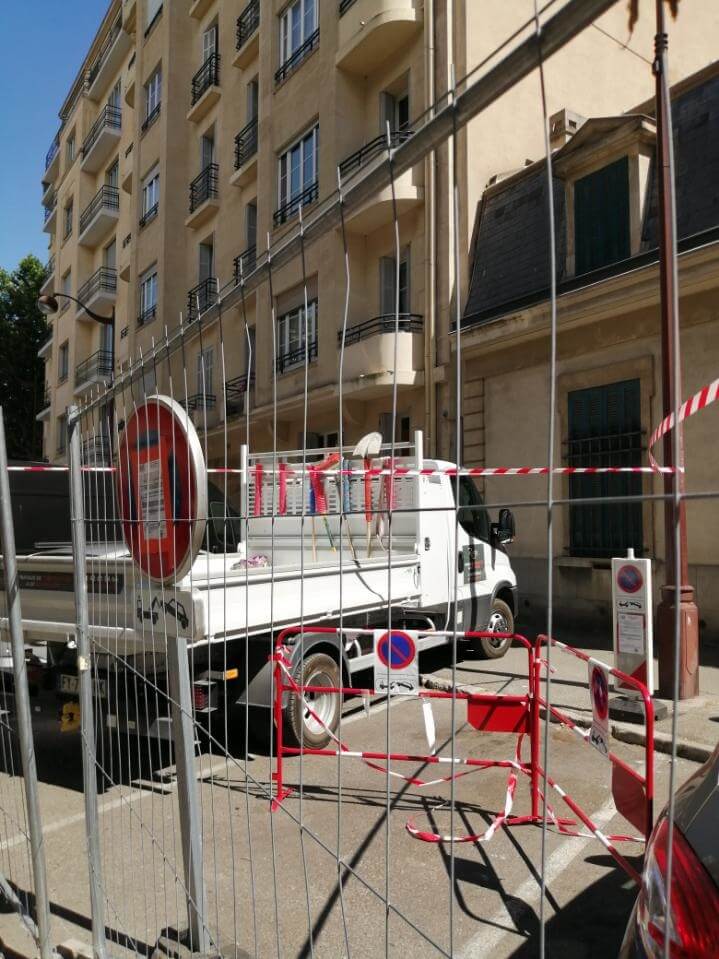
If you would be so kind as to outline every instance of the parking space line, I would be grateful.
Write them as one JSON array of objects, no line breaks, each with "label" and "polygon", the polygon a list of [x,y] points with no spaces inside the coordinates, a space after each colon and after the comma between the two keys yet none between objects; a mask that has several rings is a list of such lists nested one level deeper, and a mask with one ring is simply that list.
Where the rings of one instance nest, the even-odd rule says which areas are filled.
[{"label": "parking space line", "polygon": [[[483,959],[491,954],[506,936],[519,934],[502,926],[511,916],[504,905],[498,909],[485,926],[468,941],[458,954],[458,959]],[[567,838],[561,846],[549,857],[545,871],[547,887],[558,878],[574,861],[582,855],[587,844],[592,838]],[[529,876],[512,896],[526,905],[538,906],[540,894],[540,884],[534,876]],[[610,822],[616,814],[616,808],[612,799],[608,799],[593,818],[595,825],[600,828]]]}]

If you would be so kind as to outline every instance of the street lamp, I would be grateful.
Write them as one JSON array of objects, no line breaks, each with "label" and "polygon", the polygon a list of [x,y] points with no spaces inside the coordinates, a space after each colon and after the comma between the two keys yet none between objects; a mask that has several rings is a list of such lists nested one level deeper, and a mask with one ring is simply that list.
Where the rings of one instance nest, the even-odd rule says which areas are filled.
[{"label": "street lamp", "polygon": [[40,295],[36,301],[38,310],[48,317],[59,311],[58,297],[62,297],[78,304],[87,314],[93,320],[103,325],[111,327],[110,372],[111,379],[114,371],[115,308],[113,308],[110,316],[103,316],[94,312],[81,301],[68,293],[54,293]]}]

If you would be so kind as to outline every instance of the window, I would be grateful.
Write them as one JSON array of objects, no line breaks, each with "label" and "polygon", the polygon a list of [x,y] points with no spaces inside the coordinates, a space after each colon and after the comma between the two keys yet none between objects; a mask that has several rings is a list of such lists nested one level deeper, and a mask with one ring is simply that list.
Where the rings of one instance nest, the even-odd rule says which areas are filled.
[{"label": "window", "polygon": [[157,268],[154,266],[147,271],[143,275],[140,280],[140,313],[138,319],[138,325],[141,326],[150,321],[155,316],[157,301],[157,291],[158,283]]},{"label": "window", "polygon": [[200,143],[200,154],[201,170],[205,170],[210,165],[214,162],[214,151],[215,147],[214,138],[214,129],[210,128],[201,138]]},{"label": "window", "polygon": [[196,389],[197,393],[207,395],[212,393],[213,367],[213,348],[209,347],[204,349],[197,354],[196,378]]},{"label": "window", "polygon": [[103,249],[103,264],[107,269],[114,270],[116,269],[116,242],[114,239]]},{"label": "window", "polygon": [[[278,319],[277,352],[277,367],[279,372],[283,372],[289,368],[303,364],[305,360],[305,311],[303,305],[282,315]],[[317,357],[317,299],[308,302],[307,323],[307,352],[310,360]]]},{"label": "window", "polygon": [[257,207],[255,202],[249,202],[245,208],[245,229],[246,249],[252,249],[256,247],[257,233]]},{"label": "window", "polygon": [[115,188],[119,187],[119,160],[116,158],[112,165],[106,170],[105,181],[106,185]]},{"label": "window", "polygon": [[280,63],[284,64],[317,30],[317,5],[316,0],[294,0],[284,11],[280,16]]},{"label": "window", "polygon": [[409,128],[409,95],[406,88],[400,92],[383,91],[380,95],[380,135],[385,135],[388,123],[392,132],[400,132]]},{"label": "window", "polygon": [[[395,257],[381,257],[379,262],[380,266],[380,315],[394,315],[397,309],[396,298],[396,286],[397,274]],[[410,313],[410,295],[409,286],[410,264],[410,247],[405,247],[401,252],[399,268],[399,314],[406,314]]]},{"label": "window", "polygon": [[145,86],[145,120],[142,127],[143,131],[147,129],[159,114],[161,99],[161,67],[158,67],[153,73]]},{"label": "window", "polygon": [[61,453],[65,452],[67,444],[67,420],[66,415],[62,415],[57,418],[57,452]]},{"label": "window", "polygon": [[71,272],[69,269],[63,276],[61,282],[61,292],[65,295],[62,297],[61,310],[62,312],[68,308],[71,301],[67,298],[71,293],[71,288],[72,284],[71,279]]},{"label": "window", "polygon": [[284,217],[280,222],[297,212],[300,202],[312,202],[316,197],[317,166],[319,131],[318,124],[280,156],[279,164],[279,205]]},{"label": "window", "polygon": [[[458,520],[465,532],[474,539],[479,539],[489,543],[491,534],[491,527],[489,517],[483,501],[483,497],[472,478],[467,476],[461,476],[459,482],[459,503]],[[456,480],[452,477],[451,482],[452,494],[456,501],[457,495]]]},{"label": "window", "polygon": [[149,28],[162,9],[162,0],[147,0],[146,7],[146,12],[145,25],[147,31]]},{"label": "window", "polygon": [[258,79],[254,77],[247,85],[246,89],[247,109],[247,119],[248,123],[258,117],[259,88]]},{"label": "window", "polygon": [[121,108],[121,82],[119,79],[108,97],[108,106],[115,109],[120,110]]},{"label": "window", "polygon": [[626,258],[630,255],[629,192],[628,158],[624,157],[617,161],[576,181],[574,188],[575,246],[575,274],[580,275]]},{"label": "window", "polygon": [[69,342],[66,341],[60,345],[58,360],[58,383],[61,383],[68,379],[69,371]]},{"label": "window", "polygon": [[218,27],[216,23],[203,32],[202,39],[202,62],[205,63],[217,52],[218,40]]},{"label": "window", "polygon": [[66,239],[72,234],[73,224],[73,202],[71,199],[64,209],[63,219],[64,231],[64,239]]},{"label": "window", "polygon": [[[398,412],[395,427],[395,443],[409,443],[411,432],[411,420],[409,415]],[[388,443],[392,441],[391,430],[392,420],[391,413],[381,413],[379,423],[379,430],[383,438],[383,442]]]},{"label": "window", "polygon": [[140,221],[140,226],[144,226],[148,222],[157,214],[159,206],[159,171],[156,166],[145,179],[143,183],[142,192],[142,215]]},{"label": "window", "polygon": [[199,244],[198,251],[198,277],[200,283],[214,276],[214,241],[210,239]]},{"label": "window", "polygon": [[[641,466],[642,452],[642,439],[639,378],[602,386],[573,391],[568,394],[568,420],[567,461],[569,466]],[[625,554],[629,546],[639,553],[643,550],[642,505],[638,503],[602,503],[570,507],[570,554],[576,556],[608,557]],[[616,496],[639,495],[642,489],[641,474],[576,474],[569,477],[569,499]]]},{"label": "window", "polygon": [[113,325],[108,323],[109,324],[102,324],[100,334],[100,350],[106,354],[105,362],[112,363],[114,342],[113,341]]},{"label": "window", "polygon": [[66,157],[67,167],[71,166],[75,159],[76,153],[76,143],[75,132],[73,131],[68,137],[66,144]]}]

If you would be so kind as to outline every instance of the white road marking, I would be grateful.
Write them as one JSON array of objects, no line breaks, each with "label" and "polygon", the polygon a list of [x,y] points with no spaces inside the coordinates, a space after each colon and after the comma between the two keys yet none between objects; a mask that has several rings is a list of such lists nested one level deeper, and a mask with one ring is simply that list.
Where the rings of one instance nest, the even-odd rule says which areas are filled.
[{"label": "white road marking", "polygon": [[[503,904],[488,921],[487,925],[474,935],[457,954],[457,959],[487,959],[506,936],[516,935],[513,931],[500,927],[512,918]],[[588,842],[593,841],[588,838],[568,838],[549,858],[546,865],[546,881],[547,887],[582,854]],[[540,886],[535,876],[529,876],[517,890],[512,892],[512,897],[528,905],[539,906]],[[612,799],[608,799],[593,818],[595,825],[600,828],[610,822],[616,814],[616,808]]]},{"label": "white road marking", "polygon": [[[137,791],[128,796],[122,796],[99,805],[98,812],[102,814],[132,803],[142,798],[157,794],[149,791]],[[78,813],[50,823],[43,828],[42,833],[44,837],[78,823],[83,823],[85,819],[85,811]],[[17,834],[0,844],[0,851],[14,847],[28,841],[27,837],[22,834]]]}]

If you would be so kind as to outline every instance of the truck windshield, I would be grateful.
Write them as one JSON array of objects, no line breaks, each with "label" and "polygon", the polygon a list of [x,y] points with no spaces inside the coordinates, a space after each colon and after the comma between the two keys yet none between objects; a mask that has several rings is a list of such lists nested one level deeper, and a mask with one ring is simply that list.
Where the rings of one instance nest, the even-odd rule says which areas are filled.
[{"label": "truck windshield", "polygon": [[[473,479],[468,476],[460,476],[459,481],[459,523],[467,534],[473,538],[489,542],[490,538],[490,526],[489,517],[480,492],[477,488]],[[450,483],[455,500],[457,495],[457,480],[452,476]]]}]

